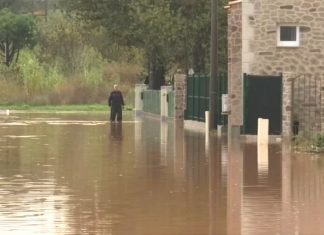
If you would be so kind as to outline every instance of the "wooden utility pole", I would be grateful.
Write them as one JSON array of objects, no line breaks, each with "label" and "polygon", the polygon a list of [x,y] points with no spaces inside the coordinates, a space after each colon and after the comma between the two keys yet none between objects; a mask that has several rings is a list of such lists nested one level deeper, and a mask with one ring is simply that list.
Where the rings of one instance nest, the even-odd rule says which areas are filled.
[{"label": "wooden utility pole", "polygon": [[209,126],[210,130],[215,129],[217,128],[217,124],[219,120],[217,120],[218,115],[217,114],[218,107],[216,106],[218,105],[217,101],[218,79],[218,0],[211,0],[211,39],[210,60],[211,66],[209,88]]}]

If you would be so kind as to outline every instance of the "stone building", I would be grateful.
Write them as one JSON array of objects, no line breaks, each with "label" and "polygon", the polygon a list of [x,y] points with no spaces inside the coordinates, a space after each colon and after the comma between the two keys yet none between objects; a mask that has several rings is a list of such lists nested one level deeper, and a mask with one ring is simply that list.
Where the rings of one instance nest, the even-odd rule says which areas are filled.
[{"label": "stone building", "polygon": [[268,118],[274,134],[279,134],[286,138],[292,134],[293,126],[298,127],[299,133],[309,136],[324,130],[324,0],[238,0],[229,2],[226,8],[228,12],[228,35],[229,47],[228,78],[229,102],[231,111],[229,115],[229,128],[239,128],[247,133],[255,133],[256,117]]}]

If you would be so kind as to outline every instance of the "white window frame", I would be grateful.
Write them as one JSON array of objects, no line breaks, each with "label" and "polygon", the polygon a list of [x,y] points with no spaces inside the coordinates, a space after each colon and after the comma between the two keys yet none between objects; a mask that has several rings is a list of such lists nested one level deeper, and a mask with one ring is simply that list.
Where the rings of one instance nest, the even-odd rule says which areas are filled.
[{"label": "white window frame", "polygon": [[[283,25],[278,25],[277,30],[277,46],[280,47],[299,47],[300,45],[300,30],[299,26],[295,25],[291,25],[285,24]],[[284,27],[282,26],[296,27],[296,40],[294,41],[282,41],[280,40],[281,36],[281,27]]]}]

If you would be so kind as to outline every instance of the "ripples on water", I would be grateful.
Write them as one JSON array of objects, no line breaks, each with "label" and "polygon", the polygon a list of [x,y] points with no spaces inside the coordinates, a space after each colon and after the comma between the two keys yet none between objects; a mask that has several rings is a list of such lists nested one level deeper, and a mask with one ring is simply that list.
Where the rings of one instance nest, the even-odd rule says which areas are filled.
[{"label": "ripples on water", "polygon": [[181,129],[172,122],[161,122],[157,119],[148,118],[125,121],[122,125],[106,122],[106,115],[46,114],[21,114],[0,119],[0,234],[8,235],[15,234],[106,234],[159,235],[268,234],[324,234],[324,226],[321,222],[324,218],[324,158],[317,156],[290,155],[285,153],[279,144],[274,144],[261,151],[255,144],[229,144],[226,138],[211,136],[207,147],[204,134]]}]

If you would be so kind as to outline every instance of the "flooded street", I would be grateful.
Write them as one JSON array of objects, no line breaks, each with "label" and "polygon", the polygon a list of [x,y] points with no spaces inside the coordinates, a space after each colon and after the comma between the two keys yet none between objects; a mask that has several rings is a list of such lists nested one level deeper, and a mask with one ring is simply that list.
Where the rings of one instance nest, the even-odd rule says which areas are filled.
[{"label": "flooded street", "polygon": [[205,134],[182,129],[172,122],[162,122],[158,119],[150,118],[130,118],[121,124],[112,124],[107,121],[107,115],[71,114],[14,114],[0,118],[0,235],[33,234],[59,235],[72,234],[143,235],[185,235],[244,234],[248,235],[273,234],[294,235],[298,234],[313,235],[324,235],[324,156],[291,154],[278,144],[271,144],[268,148],[258,149],[255,144],[231,143],[224,137],[210,136],[209,145],[205,145]]}]

